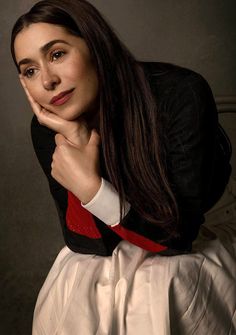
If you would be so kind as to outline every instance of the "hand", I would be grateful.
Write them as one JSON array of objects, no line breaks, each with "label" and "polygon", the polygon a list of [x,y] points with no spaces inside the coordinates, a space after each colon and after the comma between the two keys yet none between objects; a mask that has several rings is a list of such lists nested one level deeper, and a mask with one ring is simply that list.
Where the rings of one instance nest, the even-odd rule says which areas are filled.
[{"label": "hand", "polygon": [[39,123],[63,135],[70,142],[78,146],[82,146],[88,143],[90,136],[90,131],[87,126],[85,120],[68,121],[61,118],[55,114],[50,111],[45,109],[36,102],[30,94],[23,79],[22,75],[19,75],[20,81],[23,87],[30,104],[34,113],[38,119]]},{"label": "hand", "polygon": [[79,148],[69,143],[63,135],[57,134],[55,138],[56,144],[56,148],[53,157],[51,175],[65,188],[73,193],[84,204],[88,203],[95,195],[99,189],[101,184],[101,178],[99,175],[99,145],[100,139],[95,130],[92,130],[90,138],[87,144]]}]

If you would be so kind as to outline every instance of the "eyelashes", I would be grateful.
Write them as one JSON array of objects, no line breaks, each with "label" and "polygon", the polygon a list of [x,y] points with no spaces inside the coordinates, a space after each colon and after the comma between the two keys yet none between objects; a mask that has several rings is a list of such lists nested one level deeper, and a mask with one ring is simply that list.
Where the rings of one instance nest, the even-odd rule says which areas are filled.
[{"label": "eyelashes", "polygon": [[28,77],[26,78],[31,78],[34,74],[35,73],[35,69],[34,68],[30,68],[23,71],[23,76]]},{"label": "eyelashes", "polygon": [[[49,58],[50,62],[54,62],[59,60],[67,53],[63,50],[55,50],[49,54]],[[37,67],[30,67],[23,70],[23,76],[27,78],[32,78],[35,74],[37,70]]]},{"label": "eyelashes", "polygon": [[59,50],[55,51],[53,51],[50,55],[50,60],[52,61],[57,60],[65,55],[65,51]]}]

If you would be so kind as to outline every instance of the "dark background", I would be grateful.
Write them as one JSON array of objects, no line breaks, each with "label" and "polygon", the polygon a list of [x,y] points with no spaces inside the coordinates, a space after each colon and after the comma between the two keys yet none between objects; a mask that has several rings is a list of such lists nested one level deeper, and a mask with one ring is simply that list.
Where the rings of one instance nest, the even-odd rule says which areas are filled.
[{"label": "dark background", "polygon": [[[31,324],[33,309],[38,292],[57,254],[63,245],[61,233],[56,212],[48,191],[47,183],[40,169],[31,145],[29,125],[32,115],[17,78],[17,74],[11,59],[9,41],[12,26],[17,18],[37,1],[12,0],[0,2],[0,71],[0,99],[1,103],[0,128],[0,246],[0,335],[31,335]],[[234,146],[236,138],[235,108],[236,104],[236,0],[177,0],[93,0],[92,2],[105,16],[118,34],[139,60],[165,61],[188,67],[202,74],[208,81],[218,102],[219,110],[230,111],[230,113],[220,114],[220,119],[231,139]],[[226,195],[217,206],[220,207],[233,200]],[[232,177],[236,178],[236,160],[234,154],[232,159],[233,171]]]}]

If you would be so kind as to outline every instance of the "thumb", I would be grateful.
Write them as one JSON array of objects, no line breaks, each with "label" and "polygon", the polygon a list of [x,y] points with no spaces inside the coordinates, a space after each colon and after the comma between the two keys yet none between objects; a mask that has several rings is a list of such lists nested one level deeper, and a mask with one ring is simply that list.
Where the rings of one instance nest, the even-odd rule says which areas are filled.
[{"label": "thumb", "polygon": [[89,140],[88,145],[92,145],[99,146],[100,142],[100,137],[96,130],[94,128],[91,132],[91,135]]},{"label": "thumb", "polygon": [[19,75],[19,78],[33,111],[37,118],[40,124],[41,124],[57,132],[63,133],[66,137],[67,128],[70,128],[70,122],[64,120],[55,114],[48,110],[44,108],[36,102],[29,92],[22,76],[23,75]]},{"label": "thumb", "polygon": [[58,134],[55,135],[55,140],[56,146],[58,146],[68,143],[66,139],[63,135],[58,133]]}]

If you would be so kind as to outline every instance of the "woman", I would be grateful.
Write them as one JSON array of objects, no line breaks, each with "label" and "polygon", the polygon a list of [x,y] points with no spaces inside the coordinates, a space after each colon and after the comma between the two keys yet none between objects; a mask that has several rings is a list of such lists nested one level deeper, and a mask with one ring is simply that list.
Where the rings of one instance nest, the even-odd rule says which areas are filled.
[{"label": "woman", "polygon": [[[227,183],[231,168],[226,162],[219,144],[217,113],[210,88],[201,76],[189,70],[172,65],[158,63],[143,64],[136,61],[93,6],[84,0],[55,0],[39,2],[27,13],[18,19],[12,31],[12,55],[19,72],[20,79],[35,115],[32,121],[32,139],[38,159],[48,179],[51,192],[57,207],[67,248],[60,253],[39,295],[34,318],[34,334],[94,334],[121,333],[132,333],[130,328],[122,329],[119,319],[104,311],[113,307],[115,296],[114,276],[118,274],[113,267],[115,255],[121,250],[126,256],[133,257],[128,266],[134,275],[138,265],[151,252],[170,255],[190,252],[192,243],[196,238],[200,226],[204,221],[204,212],[219,199]],[[136,319],[130,323],[134,332],[141,331]],[[113,293],[104,293],[100,287],[113,287]],[[89,291],[97,306],[87,302]],[[132,296],[131,292],[126,291],[125,296]],[[146,332],[148,326],[141,321]],[[81,285],[82,277],[88,278]],[[74,291],[80,281],[78,292]],[[110,280],[106,277],[108,270]]]}]

